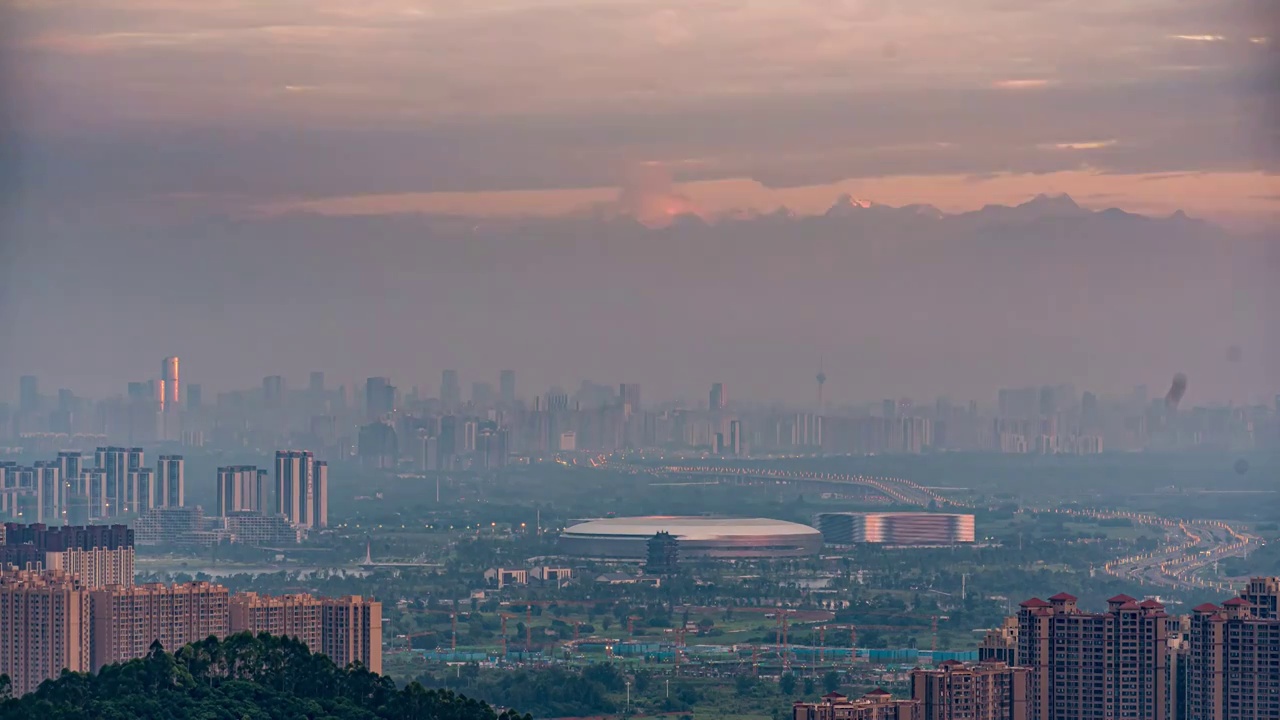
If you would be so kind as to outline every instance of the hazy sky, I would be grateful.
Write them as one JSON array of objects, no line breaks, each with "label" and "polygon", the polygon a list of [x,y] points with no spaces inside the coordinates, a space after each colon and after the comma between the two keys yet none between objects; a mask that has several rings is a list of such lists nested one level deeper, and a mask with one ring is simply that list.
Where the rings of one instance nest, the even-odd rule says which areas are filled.
[{"label": "hazy sky", "polygon": [[[874,201],[885,195],[959,208],[1056,189],[1226,217],[1274,214],[1280,204],[1276,170],[1275,124],[1266,103],[1277,53],[1272,0],[1134,0],[1093,4],[1062,0],[480,0],[9,0],[5,19],[10,100],[20,106],[18,146],[26,197],[122,202],[163,198],[237,208],[355,195],[613,187],[638,163],[660,163],[678,180],[739,179],[738,188],[706,198],[713,208],[771,204],[822,205],[836,196],[830,184],[852,179]],[[1153,174],[1201,172],[1169,188],[1142,182]],[[909,176],[912,183],[878,194],[875,178]],[[1001,172],[1018,176],[984,189],[981,181]]]},{"label": "hazy sky", "polygon": [[[1255,229],[1280,218],[1275,92],[1278,51],[1275,0],[684,0],[9,0],[0,4],[0,177],[9,224],[0,223],[0,326],[25,331],[60,322],[71,331],[51,340],[65,372],[68,337],[96,344],[120,366],[136,364],[77,302],[108,312],[121,285],[92,288],[92,299],[65,290],[54,300],[19,289],[68,255],[52,256],[42,228],[59,226],[67,246],[132,252],[134,238],[179,227],[216,245],[221,221],[269,223],[286,217],[446,212],[482,215],[563,213],[611,202],[640,214],[787,207],[818,213],[842,193],[887,204],[932,203],[950,212],[1021,201],[1039,192],[1069,192],[1082,204],[1166,215],[1179,208],[1233,227]],[[26,372],[44,362],[38,352],[0,351],[0,369]],[[144,260],[126,284],[146,283]],[[237,340],[221,336],[200,339],[213,345]],[[272,322],[293,317],[273,306]],[[169,339],[138,338],[160,349]]]}]

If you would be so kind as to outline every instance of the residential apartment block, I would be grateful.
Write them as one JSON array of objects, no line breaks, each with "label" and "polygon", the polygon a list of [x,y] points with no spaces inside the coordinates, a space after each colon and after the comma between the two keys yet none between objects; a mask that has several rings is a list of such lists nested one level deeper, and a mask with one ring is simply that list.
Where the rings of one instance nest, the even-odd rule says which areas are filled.
[{"label": "residential apartment block", "polygon": [[1251,578],[1246,590],[1238,597],[1227,601],[1220,607],[1209,602],[1196,607],[1190,619],[1185,717],[1191,720],[1280,720],[1280,618],[1277,614],[1277,601],[1280,597],[1280,578]]},{"label": "residential apartment block", "polygon": [[970,666],[950,659],[933,669],[914,669],[911,675],[913,699],[920,702],[922,707],[922,720],[1028,720],[1028,703],[1029,671],[1025,668],[1008,666],[1000,662],[989,662]]},{"label": "residential apartment block", "polygon": [[1078,609],[1076,597],[1062,592],[1045,601],[1035,597],[1020,604],[1016,663],[1029,669],[1028,720],[1165,720],[1171,707],[1170,654],[1168,639],[1168,617],[1161,603],[1151,599],[1140,602],[1124,594],[1109,599],[1106,612],[1090,613]]},{"label": "residential apartment block", "polygon": [[167,650],[172,652],[189,643],[203,640],[210,636],[225,637],[229,633],[228,616],[229,591],[223,586],[206,582],[191,582],[169,585],[157,583],[131,587],[113,586],[91,592],[92,642],[91,668],[95,671],[105,665],[145,656],[154,642],[158,641]]},{"label": "residential apartment block", "polygon": [[858,699],[852,699],[835,692],[829,693],[816,702],[794,702],[793,707],[793,720],[923,720],[921,703],[917,700],[893,699],[889,693],[882,689],[877,689]]},{"label": "residential apartment block", "polygon": [[88,671],[90,659],[90,610],[88,594],[73,577],[62,572],[7,569],[0,566],[0,673],[9,676],[13,695],[20,696],[37,688],[44,680],[58,677],[64,668],[79,672]]},{"label": "residential apartment block", "polygon": [[230,599],[230,632],[268,633],[274,635],[295,637],[305,643],[312,652],[326,655],[342,668],[353,662],[359,662],[372,672],[382,673],[382,628],[381,603],[356,596],[340,598],[319,598],[304,594],[274,597],[250,593],[238,593]]},{"label": "residential apartment block", "polygon": [[123,525],[77,527],[73,526],[51,527],[39,524],[21,525],[10,523],[5,526],[3,536],[0,540],[0,567],[11,565],[19,568],[57,570],[76,576],[83,590],[91,590],[112,585],[132,585],[134,572],[133,532]]}]

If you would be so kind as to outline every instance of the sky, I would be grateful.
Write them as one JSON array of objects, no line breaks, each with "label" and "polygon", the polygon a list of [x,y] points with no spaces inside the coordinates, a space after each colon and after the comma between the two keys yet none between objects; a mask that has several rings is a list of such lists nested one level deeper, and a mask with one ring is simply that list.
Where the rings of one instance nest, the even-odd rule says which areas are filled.
[{"label": "sky", "polygon": [[[608,207],[660,224],[675,213],[719,214],[786,208],[819,214],[843,193],[878,204],[930,203],[950,213],[1022,201],[1039,193],[1069,193],[1087,208],[1120,207],[1161,217],[1180,210],[1244,233],[1270,227],[1280,218],[1277,12],[1273,0],[1134,0],[1100,4],[1053,0],[493,0],[8,0],[0,8],[0,229],[0,324],[31,333],[40,323],[79,322],[74,311],[17,291],[22,277],[40,273],[47,225],[71,222],[92,224],[84,243],[118,243],[121,253],[132,253],[132,236],[178,227],[206,231],[228,221],[269,224],[284,218],[380,217],[411,213],[487,216],[582,214]],[[35,355],[9,350],[0,370],[31,368]],[[76,325],[78,338],[115,342],[87,324]]]}]

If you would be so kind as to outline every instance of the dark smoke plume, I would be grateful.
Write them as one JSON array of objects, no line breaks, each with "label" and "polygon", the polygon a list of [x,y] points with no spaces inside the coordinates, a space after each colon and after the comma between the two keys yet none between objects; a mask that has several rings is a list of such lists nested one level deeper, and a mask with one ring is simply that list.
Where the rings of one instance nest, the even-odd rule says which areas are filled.
[{"label": "dark smoke plume", "polygon": [[1185,393],[1187,386],[1187,376],[1182,373],[1178,373],[1174,376],[1172,384],[1165,398],[1166,406],[1169,410],[1176,410],[1178,405]]}]

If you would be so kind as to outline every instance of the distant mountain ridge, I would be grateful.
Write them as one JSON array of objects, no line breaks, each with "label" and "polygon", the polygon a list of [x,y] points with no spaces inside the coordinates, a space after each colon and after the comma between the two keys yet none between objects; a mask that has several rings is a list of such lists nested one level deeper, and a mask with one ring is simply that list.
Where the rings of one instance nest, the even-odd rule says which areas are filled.
[{"label": "distant mountain ridge", "polygon": [[[1145,215],[1114,207],[1094,211],[1082,206],[1066,193],[1054,195],[1040,194],[1017,205],[988,204],[977,210],[954,213],[947,213],[930,204],[916,203],[900,206],[892,206],[843,194],[825,211],[816,215],[800,215],[785,206],[766,213],[739,210],[716,215],[707,220],[699,215],[699,220],[713,224],[720,222],[741,222],[765,219],[794,221],[818,218],[840,220],[893,219],[924,219],[942,221],[959,219],[968,222],[1009,224],[1014,223],[1029,223],[1051,219],[1096,218],[1110,220],[1141,220],[1199,224],[1206,222],[1187,216],[1181,209],[1165,217]],[[674,220],[687,219],[693,214],[678,215]]]}]

